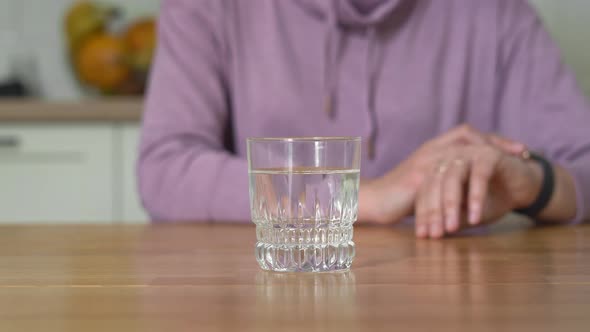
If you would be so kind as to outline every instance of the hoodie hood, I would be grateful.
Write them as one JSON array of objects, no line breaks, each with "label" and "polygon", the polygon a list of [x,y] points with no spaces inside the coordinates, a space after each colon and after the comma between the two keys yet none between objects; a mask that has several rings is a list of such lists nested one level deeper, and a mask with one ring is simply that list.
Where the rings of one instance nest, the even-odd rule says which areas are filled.
[{"label": "hoodie hood", "polygon": [[365,27],[373,25],[377,25],[386,19],[403,0],[295,0],[303,9],[312,14],[324,18],[334,17],[335,21],[343,25]]},{"label": "hoodie hood", "polygon": [[378,132],[378,121],[374,103],[375,93],[376,77],[379,70],[379,61],[380,53],[378,37],[378,28],[404,0],[295,0],[304,10],[310,14],[318,17],[326,22],[326,31],[324,60],[324,111],[330,118],[334,118],[338,107],[335,101],[336,91],[339,75],[341,52],[341,46],[343,42],[343,27],[345,26],[363,29],[367,30],[366,64],[365,69],[366,76],[364,92],[366,103],[364,111],[368,113],[370,120],[370,134],[368,138],[366,147],[368,152],[369,159],[375,159],[375,148]]}]

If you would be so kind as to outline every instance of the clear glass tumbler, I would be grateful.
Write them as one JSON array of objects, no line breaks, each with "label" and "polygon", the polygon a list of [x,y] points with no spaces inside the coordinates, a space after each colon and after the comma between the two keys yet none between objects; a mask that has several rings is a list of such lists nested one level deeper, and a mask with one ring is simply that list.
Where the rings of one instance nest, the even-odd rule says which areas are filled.
[{"label": "clear glass tumbler", "polygon": [[256,226],[257,242],[255,251],[257,260],[262,269],[287,272],[319,272],[345,270],[350,268],[355,252],[353,237],[353,224],[357,219],[361,150],[361,139],[357,137],[312,137],[308,138],[251,138],[247,140],[250,184],[250,195],[251,217]]}]

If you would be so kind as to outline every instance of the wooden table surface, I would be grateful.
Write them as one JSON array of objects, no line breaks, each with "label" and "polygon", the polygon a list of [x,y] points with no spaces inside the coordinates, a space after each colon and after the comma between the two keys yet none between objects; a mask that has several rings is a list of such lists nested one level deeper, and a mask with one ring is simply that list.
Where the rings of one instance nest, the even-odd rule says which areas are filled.
[{"label": "wooden table surface", "polygon": [[253,226],[194,225],[190,226],[0,226],[0,331],[365,331],[590,331],[590,226],[534,228],[526,223],[509,220],[491,228],[486,235],[457,237],[440,241],[414,240],[411,227],[386,228],[356,227],[357,257],[350,272],[341,273],[311,274],[283,274],[260,271],[254,259],[253,250],[255,235]]}]

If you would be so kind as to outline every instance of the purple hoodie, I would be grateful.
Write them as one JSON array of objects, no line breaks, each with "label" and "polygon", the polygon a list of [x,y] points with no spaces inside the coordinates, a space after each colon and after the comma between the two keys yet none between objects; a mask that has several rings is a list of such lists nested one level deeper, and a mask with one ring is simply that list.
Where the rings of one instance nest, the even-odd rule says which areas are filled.
[{"label": "purple hoodie", "polygon": [[[462,123],[468,123],[483,131],[494,132],[521,141],[567,168],[575,178],[578,204],[577,221],[590,218],[590,110],[570,71],[562,64],[558,50],[529,4],[521,0],[247,0],[164,0],[159,23],[159,47],[153,69],[144,119],[138,168],[141,197],[146,208],[155,221],[249,221],[249,204],[245,138],[252,136],[362,136],[365,144],[361,175],[367,178],[377,177],[389,171],[426,141]],[[228,128],[233,134],[228,142],[235,148],[230,152],[227,138]]]}]

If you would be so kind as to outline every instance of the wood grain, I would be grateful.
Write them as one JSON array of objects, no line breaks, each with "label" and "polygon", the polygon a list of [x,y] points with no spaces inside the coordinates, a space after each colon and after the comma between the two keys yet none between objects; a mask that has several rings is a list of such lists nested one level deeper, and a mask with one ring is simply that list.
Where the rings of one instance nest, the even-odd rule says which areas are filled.
[{"label": "wood grain", "polygon": [[87,99],[76,101],[44,101],[33,99],[4,99],[0,100],[0,123],[38,123],[57,122],[61,123],[68,122],[139,122],[142,115],[142,100],[138,98],[115,97],[111,98]]},{"label": "wood grain", "polygon": [[590,324],[590,226],[533,228],[529,223],[513,220],[507,220],[477,235],[456,237],[440,241],[414,240],[411,227],[386,228],[356,227],[357,256],[351,271],[345,273],[307,274],[285,274],[260,271],[252,255],[255,235],[253,226],[210,225],[130,226],[0,226],[0,331],[341,331],[587,331]]}]

